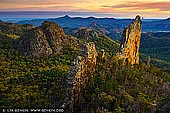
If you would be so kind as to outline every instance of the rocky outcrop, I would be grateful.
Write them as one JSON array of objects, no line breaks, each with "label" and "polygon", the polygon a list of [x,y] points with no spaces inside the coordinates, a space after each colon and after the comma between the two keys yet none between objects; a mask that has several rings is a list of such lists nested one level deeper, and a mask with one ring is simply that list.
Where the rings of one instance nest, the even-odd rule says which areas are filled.
[{"label": "rocky outcrop", "polygon": [[50,46],[53,51],[53,53],[57,53],[60,52],[60,51],[65,44],[68,43],[68,40],[65,34],[64,33],[63,29],[58,25],[56,23],[52,22],[45,21],[42,25],[41,28],[44,34],[45,35],[48,42]]},{"label": "rocky outcrop", "polygon": [[94,68],[97,62],[97,58],[98,54],[96,50],[95,45],[93,42],[89,42],[91,43],[87,43],[85,47],[85,56],[86,62],[85,63],[87,67],[88,65],[87,69],[90,70]]},{"label": "rocky outcrop", "polygon": [[40,27],[35,27],[37,28],[32,29],[23,35],[22,35],[20,40],[19,38],[19,43],[17,47],[22,51],[24,55],[29,56],[47,56],[56,54],[60,52],[63,46],[65,46],[68,42],[68,40],[64,33],[63,29],[58,25],[56,23],[52,22],[45,21]]},{"label": "rocky outcrop", "polygon": [[120,48],[119,49],[119,44],[110,38],[98,31],[91,28],[87,28],[83,27],[85,28],[81,28],[73,35],[76,37],[80,40],[82,40],[84,42],[94,42],[96,46],[96,48],[99,52],[102,49],[106,50],[104,51],[109,51],[111,53],[116,53],[118,52]]},{"label": "rocky outcrop", "polygon": [[52,50],[49,45],[48,41],[47,41],[45,36],[41,29],[40,28],[36,28],[30,31],[26,34],[25,34],[23,39],[19,40],[18,48],[20,48],[25,56],[38,56],[36,55],[43,56],[50,55],[52,54]]},{"label": "rocky outcrop", "polygon": [[87,41],[88,40],[90,40],[94,38],[99,37],[99,33],[97,33],[94,29],[90,28],[83,27],[79,29],[74,35],[76,37],[81,38]]},{"label": "rocky outcrop", "polygon": [[91,72],[95,69],[97,61],[97,58],[98,54],[96,50],[95,45],[93,42],[89,42],[91,43],[87,43],[84,48],[84,52],[83,55],[79,56],[78,55],[76,59],[72,64],[71,71],[69,72],[68,79],[68,97],[73,101],[74,105],[78,105],[80,102],[81,97],[84,92],[84,89],[90,77]]},{"label": "rocky outcrop", "polygon": [[140,17],[141,16],[136,16],[135,20],[127,27],[124,29],[122,37],[122,41],[120,45],[120,50],[121,48],[119,55],[118,55],[120,59],[127,59],[132,65],[135,64],[139,64],[139,49],[140,45],[141,29],[141,22],[142,24]]}]

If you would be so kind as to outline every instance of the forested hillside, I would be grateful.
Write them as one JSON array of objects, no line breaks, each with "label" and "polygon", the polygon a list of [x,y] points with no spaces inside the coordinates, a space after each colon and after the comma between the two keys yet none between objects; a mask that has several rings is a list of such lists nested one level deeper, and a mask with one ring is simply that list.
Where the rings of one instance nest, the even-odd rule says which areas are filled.
[{"label": "forested hillside", "polygon": [[[85,28],[77,30],[73,36],[65,34],[60,26],[52,22],[46,22],[40,26],[36,27],[29,25],[21,25],[5,23],[1,21],[0,30],[0,98],[0,108],[59,108],[64,102],[65,98],[67,98],[67,88],[68,72],[70,71],[72,63],[76,58],[84,52],[83,47],[87,42],[94,42],[98,54],[96,66],[93,71],[90,72],[90,78],[85,88],[84,93],[79,105],[75,107],[77,113],[82,112],[102,112],[125,113],[145,113],[149,112],[158,113],[168,113],[170,110],[170,76],[151,64],[147,66],[145,61],[139,63],[132,66],[126,59],[125,65],[122,65],[123,60],[117,59],[116,54],[119,50],[119,44],[100,32],[93,29]],[[52,49],[50,54],[41,54],[36,52],[43,47]],[[105,57],[101,59],[101,49],[105,49]],[[26,52],[30,53],[32,54],[23,54]],[[43,53],[47,49],[44,49]],[[150,51],[148,47],[148,51]]]},{"label": "forested hillside", "polygon": [[147,32],[149,33],[144,33],[142,34],[141,43],[141,47],[140,52],[142,53],[141,56],[146,59],[149,55],[151,59],[151,63],[158,67],[159,68],[160,68],[164,71],[170,73],[170,32]]}]

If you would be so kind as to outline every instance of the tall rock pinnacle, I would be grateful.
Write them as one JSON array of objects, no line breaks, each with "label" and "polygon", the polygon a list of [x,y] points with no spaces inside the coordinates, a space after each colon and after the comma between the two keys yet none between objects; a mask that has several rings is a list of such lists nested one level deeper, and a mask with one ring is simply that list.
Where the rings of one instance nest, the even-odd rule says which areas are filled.
[{"label": "tall rock pinnacle", "polygon": [[135,19],[129,26],[124,29],[122,37],[122,41],[120,45],[120,50],[121,48],[120,52],[121,51],[119,55],[121,57],[119,58],[127,59],[128,59],[128,60],[132,65],[135,64],[139,64],[139,50],[140,44],[141,30],[142,24],[141,19],[139,15],[137,15]]},{"label": "tall rock pinnacle", "polygon": [[78,56],[76,59],[76,73],[74,75],[74,82],[73,86],[74,100],[77,104],[80,102],[80,99],[83,93],[84,93],[83,90],[84,92],[84,87],[85,87],[90,77],[90,73],[93,71],[96,66],[97,58],[98,54],[96,50],[95,45],[93,42],[90,42],[86,44],[84,48],[85,52],[82,56]]},{"label": "tall rock pinnacle", "polygon": [[[91,73],[95,68],[96,67],[97,59],[98,54],[96,50],[95,45],[93,42],[88,42],[84,47],[84,51],[82,55],[81,56],[77,56],[76,60],[72,64],[71,70],[68,74],[68,97],[73,99],[70,101],[73,101],[74,105],[79,106],[81,98],[84,93],[84,89],[87,84],[90,77]],[[73,105],[68,105],[71,106]]]}]

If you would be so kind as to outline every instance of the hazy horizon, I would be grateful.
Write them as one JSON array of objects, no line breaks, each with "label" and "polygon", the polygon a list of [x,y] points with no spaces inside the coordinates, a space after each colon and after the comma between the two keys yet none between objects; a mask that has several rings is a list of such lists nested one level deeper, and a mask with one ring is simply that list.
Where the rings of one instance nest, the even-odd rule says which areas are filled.
[{"label": "hazy horizon", "polygon": [[[1,20],[2,18],[6,19],[5,18],[17,19],[21,18],[20,19],[24,18],[31,19],[38,18],[36,19],[43,18],[55,18],[62,17],[66,15],[70,16],[71,17],[80,17],[85,18],[89,17],[102,18],[109,18],[124,19],[130,18],[131,19],[136,18],[134,17],[116,17],[116,15],[108,13],[91,12],[66,12],[50,11],[0,11],[0,16]],[[144,17],[144,19],[166,19],[170,17],[164,18],[146,18]],[[143,17],[144,16],[140,15],[141,16]]]},{"label": "hazy horizon", "polygon": [[[52,0],[0,0],[0,10],[1,12],[8,11],[6,12],[15,11],[38,11],[67,12],[77,12],[81,13],[85,12],[90,13],[101,13],[104,15],[112,15],[112,17],[121,18],[133,18],[137,15],[140,15],[145,18],[168,18],[170,13],[170,0],[137,0],[139,1],[133,0],[85,0],[64,0],[60,1]],[[102,15],[97,15],[100,16]]]}]

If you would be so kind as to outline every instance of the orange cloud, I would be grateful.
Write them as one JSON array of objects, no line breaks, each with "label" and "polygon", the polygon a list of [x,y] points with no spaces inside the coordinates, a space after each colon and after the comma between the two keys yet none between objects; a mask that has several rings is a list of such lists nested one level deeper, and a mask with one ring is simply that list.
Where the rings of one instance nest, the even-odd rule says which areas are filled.
[{"label": "orange cloud", "polygon": [[[145,1],[137,0],[139,1],[133,0],[129,0],[131,1],[125,0],[0,0],[0,11],[59,11],[86,12],[96,12],[108,14],[108,13],[114,15],[112,16],[121,17],[132,17],[136,15],[136,14],[140,14],[147,17],[162,17],[164,18],[169,17],[170,11],[170,2],[168,2],[165,0],[143,0]],[[160,2],[154,2],[156,1],[162,1]]]},{"label": "orange cloud", "polygon": [[119,4],[107,5],[101,5],[99,10],[97,11],[100,12],[106,12],[111,13],[117,17],[132,17],[138,14],[144,16],[142,17],[151,18],[165,18],[169,17],[170,11],[170,2],[136,2],[130,1],[132,2],[128,1],[130,2],[123,2]]},{"label": "orange cloud", "polygon": [[104,8],[119,9],[124,9],[139,10],[144,10],[157,9],[155,10],[159,9],[161,11],[165,11],[170,10],[170,2],[146,2],[148,3],[144,2],[126,2],[121,4],[115,5],[110,6],[104,5],[100,7]]}]

